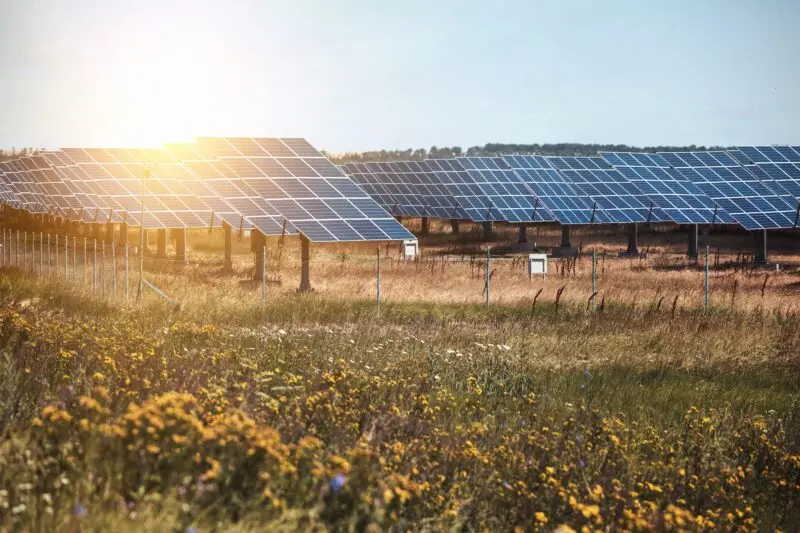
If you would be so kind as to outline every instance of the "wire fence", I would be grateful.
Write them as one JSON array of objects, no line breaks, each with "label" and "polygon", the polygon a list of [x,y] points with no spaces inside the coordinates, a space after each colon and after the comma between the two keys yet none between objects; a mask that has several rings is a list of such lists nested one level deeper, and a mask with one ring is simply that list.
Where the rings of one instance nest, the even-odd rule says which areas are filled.
[{"label": "wire fence", "polygon": [[[0,266],[14,269],[43,281],[58,281],[81,285],[94,298],[123,304],[136,302],[139,274],[132,269],[140,248],[87,237],[2,228]],[[463,275],[469,268],[469,279],[482,280],[479,299],[487,306],[497,303],[507,303],[494,283],[498,274],[515,276],[517,280],[536,278],[529,271],[528,256],[495,257],[487,246],[485,255],[469,254],[418,257],[411,260],[389,254],[388,247],[377,246],[371,260],[368,256],[324,258],[306,261],[309,266],[331,268],[337,266],[357,270],[361,276],[374,276],[374,301],[378,307],[391,295],[385,284],[394,281],[393,274],[403,273],[417,275],[428,273],[445,277],[455,268]],[[593,250],[589,258],[580,256],[549,261],[551,266],[545,277],[566,280],[554,293],[555,308],[562,304],[568,280],[581,274],[592,281],[584,288],[571,289],[573,301],[581,299],[573,292],[585,290],[586,311],[603,312],[610,289],[602,287],[606,271],[606,253],[598,254]],[[267,285],[280,279],[282,273],[301,265],[304,261],[283,257],[264,248],[252,254],[261,272],[252,271],[251,286],[261,286],[260,301],[263,307],[269,298]],[[697,287],[695,305],[709,311],[714,303],[712,299],[711,251],[707,246],[699,261],[703,274],[702,288]],[[175,306],[179,302],[151,281],[142,279],[142,286]],[[737,279],[728,289],[731,308],[741,290]],[[652,306],[660,310],[667,294],[657,294]],[[760,293],[763,301],[770,276],[767,272]],[[534,306],[542,293],[543,287],[532,296]],[[680,294],[672,298],[673,315]],[[637,268],[636,260],[629,260],[630,269]],[[718,252],[713,264],[719,264]]]}]

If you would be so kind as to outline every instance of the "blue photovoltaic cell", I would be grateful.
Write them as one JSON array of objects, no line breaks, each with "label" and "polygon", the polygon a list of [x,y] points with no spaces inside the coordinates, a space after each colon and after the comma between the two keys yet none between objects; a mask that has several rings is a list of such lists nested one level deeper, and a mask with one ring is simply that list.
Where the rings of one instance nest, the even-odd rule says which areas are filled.
[{"label": "blue photovoltaic cell", "polygon": [[[322,242],[412,239],[413,235],[395,220],[389,212],[304,139],[252,138],[198,138],[198,146],[218,158],[220,163],[226,166],[221,173],[230,178],[230,184],[241,190],[245,195],[235,200],[223,193],[224,198],[234,205],[244,199],[251,201],[248,205],[241,204],[240,211],[249,220],[251,211],[260,209],[271,217],[284,219],[313,242]],[[373,223],[380,220],[385,231]]]},{"label": "blue photovoltaic cell", "polygon": [[755,166],[773,182],[777,184],[798,200],[800,200],[800,147],[784,146],[763,146],[759,147],[740,147],[729,152],[741,164],[748,168]]},{"label": "blue photovoltaic cell", "polygon": [[759,176],[760,170],[755,166],[748,168],[743,167],[733,157],[721,151],[689,152],[670,153],[664,152],[660,154],[670,165],[695,184],[709,197],[716,202],[740,224],[750,230],[788,228],[794,227],[796,211],[794,198],[783,190],[777,190],[766,175]]},{"label": "blue photovoltaic cell", "polygon": [[545,209],[556,221],[566,225],[585,224],[599,222],[593,216],[593,209],[579,194],[570,182],[549,163],[545,157],[532,155],[503,156],[504,160],[525,183],[538,200],[541,205],[535,205],[536,209]]},{"label": "blue photovoltaic cell", "polygon": [[599,157],[547,157],[548,161],[564,175],[583,198],[590,203],[595,211],[594,220],[603,223],[630,223],[645,222],[652,219],[651,207],[643,202],[641,192],[621,174]]},{"label": "blue photovoltaic cell", "polygon": [[519,223],[553,221],[554,217],[545,209],[539,209],[536,197],[521,177],[500,157],[460,157],[455,160],[465,171],[471,182],[465,186],[457,187],[476,194],[459,196],[463,199],[471,199],[473,204],[466,210],[472,220],[479,221],[501,221]]},{"label": "blue photovoltaic cell", "polygon": [[600,155],[643,193],[651,203],[654,221],[671,221],[683,224],[735,223],[734,219],[693,183],[669,165],[661,155],[645,153],[611,152],[601,152]]}]

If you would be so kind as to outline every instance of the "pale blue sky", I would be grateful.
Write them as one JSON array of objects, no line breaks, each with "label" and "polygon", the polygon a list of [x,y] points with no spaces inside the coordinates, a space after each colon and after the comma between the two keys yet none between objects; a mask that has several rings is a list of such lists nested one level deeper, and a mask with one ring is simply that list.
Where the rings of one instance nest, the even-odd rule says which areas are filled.
[{"label": "pale blue sky", "polygon": [[800,144],[800,0],[691,0],[411,1],[340,0],[226,1],[0,0],[0,147],[119,146],[190,140],[193,135],[304,136],[317,146],[334,152],[507,142],[599,142],[636,144]]}]

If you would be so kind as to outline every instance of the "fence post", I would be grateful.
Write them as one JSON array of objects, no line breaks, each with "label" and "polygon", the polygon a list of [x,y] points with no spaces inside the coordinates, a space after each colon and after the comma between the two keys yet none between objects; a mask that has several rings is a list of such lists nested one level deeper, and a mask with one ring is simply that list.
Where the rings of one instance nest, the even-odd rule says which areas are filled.
[{"label": "fence post", "polygon": [[116,302],[117,294],[117,273],[116,264],[115,245],[112,244],[111,248],[112,270],[112,298],[114,302]]},{"label": "fence post", "polygon": [[[43,268],[44,264],[43,259],[43,232],[40,232],[39,247],[40,256],[39,267],[39,276],[40,280],[43,280]],[[34,266],[34,273],[35,271],[35,234],[33,238],[34,240],[34,262],[33,260]]]},{"label": "fence post", "polygon": [[20,233],[19,231],[20,230],[16,230],[16,242],[15,253],[16,259],[15,257],[16,266],[19,270],[20,265],[19,258]]},{"label": "fence post", "polygon": [[129,296],[129,277],[128,273],[129,269],[128,258],[129,258],[128,249],[128,245],[126,241],[125,246],[125,300],[127,303]]},{"label": "fence post", "polygon": [[596,311],[597,307],[597,249],[592,248],[592,306],[592,311]]},{"label": "fence post", "polygon": [[486,292],[486,306],[488,307],[490,303],[490,253],[491,247],[487,245],[486,274],[485,272],[486,280],[485,286]]},{"label": "fence post", "polygon": [[73,250],[72,273],[72,279],[74,283],[76,276],[77,246],[76,241],[77,237],[73,236]]},{"label": "fence post", "polygon": [[96,246],[97,240],[93,239],[94,246],[93,247],[93,260],[92,265],[93,269],[92,274],[92,294],[95,295],[96,293],[96,276],[97,250]]},{"label": "fence post", "polygon": [[[59,241],[58,234],[56,234],[55,239],[55,243],[56,253],[55,251],[56,259],[56,274],[55,276],[57,279],[58,275],[58,267],[60,260],[58,245],[59,247]],[[48,256],[48,264],[50,260]]]},{"label": "fence post", "polygon": [[101,244],[101,253],[100,274],[101,296],[104,300],[106,298],[105,289],[105,262],[106,256],[105,241],[103,240]]},{"label": "fence post", "polygon": [[376,294],[377,300],[377,304],[379,308],[381,299],[381,263],[380,250],[380,246],[378,246],[377,249],[377,296]]},{"label": "fence post", "polygon": [[87,257],[87,239],[84,235],[83,242],[83,258],[82,277],[81,282],[86,284]]},{"label": "fence post", "polygon": [[709,248],[710,247],[706,246],[705,263],[705,308],[707,312],[709,308]]},{"label": "fence post", "polygon": [[65,283],[68,279],[69,267],[69,250],[68,246],[69,242],[68,235],[65,235],[64,240],[65,250],[64,259],[65,257],[64,270],[64,277]]},{"label": "fence post", "polygon": [[266,247],[265,244],[262,248],[262,271],[261,275],[262,287],[262,312],[265,307],[266,303]]}]

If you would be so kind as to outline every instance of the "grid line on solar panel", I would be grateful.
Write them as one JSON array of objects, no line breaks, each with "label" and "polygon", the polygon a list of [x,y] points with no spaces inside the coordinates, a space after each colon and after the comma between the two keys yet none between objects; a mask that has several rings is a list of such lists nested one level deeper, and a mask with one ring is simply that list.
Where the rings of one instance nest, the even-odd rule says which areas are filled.
[{"label": "grid line on solar panel", "polygon": [[563,177],[543,156],[529,155],[510,155],[503,157],[504,162],[525,182],[531,191],[556,221],[564,225],[584,224],[595,222],[592,218],[592,208],[578,193],[570,182]]},{"label": "grid line on solar panel", "polygon": [[692,224],[735,223],[734,219],[694,184],[670,166],[664,158],[657,154],[621,152],[600,152],[601,157],[630,181],[652,202],[654,217],[658,222],[668,220],[683,224]]},{"label": "grid line on solar panel", "polygon": [[599,157],[547,157],[548,161],[571,182],[578,193],[590,203],[595,211],[595,221],[602,223],[637,223],[652,220],[651,206],[642,202],[640,191],[620,173]]},{"label": "grid line on solar panel", "polygon": [[748,230],[791,228],[795,226],[797,208],[795,199],[781,187],[771,183],[769,177],[761,172],[757,165],[747,168],[739,164],[730,154],[720,151],[708,152],[664,152],[660,154],[670,165],[695,184],[708,196],[714,200],[740,224]]},{"label": "grid line on solar panel", "polygon": [[[304,139],[292,138],[277,139],[257,138],[246,140],[239,138],[202,138],[197,140],[200,148],[209,152],[227,166],[221,174],[232,178],[230,192],[219,192],[247,218],[257,209],[263,209],[284,218],[312,241],[323,242],[371,240],[392,240],[414,238],[387,211]],[[250,202],[244,202],[245,197],[232,197],[233,188],[241,190]]]}]

